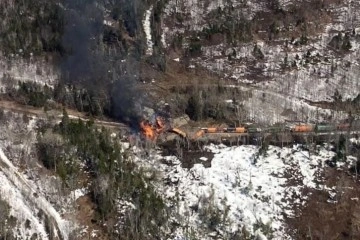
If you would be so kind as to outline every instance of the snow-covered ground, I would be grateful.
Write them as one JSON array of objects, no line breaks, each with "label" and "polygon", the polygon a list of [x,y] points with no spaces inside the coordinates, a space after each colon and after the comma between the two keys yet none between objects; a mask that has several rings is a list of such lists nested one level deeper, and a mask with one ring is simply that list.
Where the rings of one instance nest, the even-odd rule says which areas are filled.
[{"label": "snow-covered ground", "polygon": [[[200,157],[200,161],[211,161],[211,167],[206,168],[203,164],[196,164],[189,169],[183,168],[179,159],[174,156],[161,156],[161,152],[154,153],[150,158],[136,158],[137,162],[145,166],[155,169],[159,174],[161,183],[157,188],[165,198],[170,208],[177,213],[170,220],[181,225],[173,235],[173,239],[187,239],[192,234],[202,239],[209,239],[209,235],[217,239],[225,239],[246,229],[252,236],[263,237],[259,239],[290,239],[286,227],[285,218],[296,218],[295,211],[300,206],[305,205],[309,196],[305,195],[303,190],[307,188],[322,190],[331,190],[331,187],[324,186],[321,175],[325,166],[325,161],[330,159],[334,156],[334,152],[328,150],[329,146],[319,146],[313,153],[302,149],[300,145],[282,148],[270,145],[265,154],[259,154],[259,147],[247,145],[235,147],[229,147],[222,145],[208,145],[204,150],[214,154],[213,160],[206,157]],[[212,224],[205,214],[217,217]]]},{"label": "snow-covered ground", "polygon": [[32,58],[28,60],[25,60],[19,57],[15,57],[7,59],[0,57],[0,89],[3,93],[8,85],[10,87],[18,85],[18,81],[27,82],[35,82],[42,85],[54,86],[56,82],[59,78],[60,73],[57,69],[44,59],[38,58]]},{"label": "snow-covered ground", "polygon": [[[0,177],[3,181],[0,187],[2,193],[7,193],[1,196],[5,201],[9,201],[9,205],[12,207],[12,211],[19,221],[25,224],[26,218],[32,219],[35,227],[33,231],[38,231],[38,234],[45,239],[47,239],[45,228],[46,223],[43,217],[36,219],[40,210],[48,217],[48,221],[53,224],[56,230],[54,233],[57,237],[59,233],[61,238],[67,240],[72,228],[70,224],[60,216],[60,215],[54,208],[43,196],[39,195],[35,187],[19,172],[5,155],[0,147],[1,172]],[[26,230],[19,228],[19,237],[22,238],[29,234]]]},{"label": "snow-covered ground", "polygon": [[78,227],[76,223],[69,219],[63,218],[74,208],[76,199],[85,193],[86,189],[78,189],[67,194],[61,191],[62,188],[60,178],[47,174],[42,170],[34,153],[36,141],[36,132],[35,130],[38,119],[26,117],[20,114],[5,111],[0,119],[1,123],[0,128],[0,197],[3,201],[7,202],[10,208],[9,216],[13,216],[16,220],[16,224],[11,230],[17,239],[29,239],[35,234],[41,239],[49,239],[49,227],[53,228],[55,236],[61,236],[62,239],[69,239],[69,234]]},{"label": "snow-covered ground", "polygon": [[[331,14],[332,20],[326,23],[318,24],[317,33],[310,35],[307,44],[294,44],[300,39],[280,38],[270,42],[266,39],[257,39],[249,43],[239,43],[235,45],[229,45],[224,42],[216,45],[202,45],[202,57],[192,59],[191,65],[204,67],[231,81],[244,87],[244,91],[251,91],[252,95],[249,99],[242,102],[245,111],[243,115],[247,115],[249,119],[258,122],[266,122],[270,124],[280,121],[293,120],[309,122],[313,121],[317,122],[331,120],[339,121],[347,117],[344,112],[332,112],[312,106],[304,101],[316,102],[321,101],[332,102],[335,91],[339,92],[343,99],[353,99],[359,94],[360,84],[357,79],[360,74],[359,27],[359,11],[360,5],[358,1],[345,0],[340,4],[341,8],[337,5],[329,5],[328,10]],[[212,1],[208,4],[197,0],[184,0],[178,1],[170,0],[165,10],[165,14],[169,19],[173,19],[174,14],[181,14],[184,19],[175,26],[171,26],[171,20],[169,26],[164,26],[164,37],[169,43],[175,34],[193,31],[201,32],[203,28],[208,27],[209,13],[230,4],[250,20],[259,11],[268,12],[266,1],[257,0],[244,2],[241,4],[237,1]],[[351,50],[340,54],[338,50],[333,49],[328,45],[339,32],[344,36],[346,32],[350,34]],[[297,2],[290,0],[283,0],[278,3],[284,9]],[[254,54],[255,44],[263,55],[263,59],[258,59]],[[293,111],[293,116],[287,116],[281,113]],[[184,47],[187,43],[185,36]]]},{"label": "snow-covered ground", "polygon": [[[158,180],[155,184],[158,192],[164,199],[171,211],[169,218],[170,224],[173,228],[169,238],[175,240],[187,240],[192,236],[198,239],[230,239],[230,236],[246,232],[259,239],[290,239],[285,219],[298,217],[298,209],[306,204],[309,196],[302,190],[313,189],[336,192],[333,186],[325,186],[322,177],[322,173],[325,167],[325,161],[331,159],[335,154],[329,145],[319,146],[310,152],[299,145],[282,148],[270,145],[267,151],[260,154],[257,146],[247,145],[232,147],[221,145],[208,145],[204,147],[204,152],[197,154],[197,162],[212,162],[207,164],[196,164],[190,168],[183,168],[181,160],[174,156],[163,156],[160,150],[151,150],[149,155],[144,155],[142,151],[135,147],[131,148],[128,143],[124,143],[123,147],[133,152],[137,163],[157,172]],[[57,195],[56,176],[39,176],[30,168],[31,164],[27,162],[27,174],[13,165],[21,165],[15,152],[19,152],[15,143],[22,134],[29,135],[36,125],[35,119],[29,120],[23,133],[19,127],[23,124],[21,119],[25,119],[22,115],[13,114],[12,118],[8,117],[10,121],[1,125],[0,156],[0,198],[10,204],[10,214],[19,221],[13,231],[18,238],[23,239],[36,233],[43,239],[48,239],[44,217],[37,216],[39,212],[44,213],[54,224],[65,239],[76,226],[71,219],[64,219],[64,216],[69,216],[68,205],[76,206],[73,201],[87,193],[86,187]],[[27,144],[34,144],[34,135],[27,140],[23,137],[19,148],[25,151],[24,156],[32,156],[31,152],[26,148]],[[92,230],[87,226],[78,227],[76,231],[83,236],[95,236],[97,230]],[[119,201],[118,203],[119,213],[134,207],[130,202]],[[348,157],[349,164],[353,164],[356,158]],[[26,220],[30,221],[30,228],[26,227]],[[356,143],[356,138],[351,141]]]},{"label": "snow-covered ground", "polygon": [[[16,220],[18,225],[12,229],[12,231],[15,237],[21,239],[29,238],[34,235],[37,235],[41,239],[48,239],[48,237],[44,227],[44,223],[42,218],[37,218],[37,212],[34,212],[33,207],[28,204],[24,198],[20,190],[13,184],[9,181],[6,175],[2,172],[0,172],[0,183],[1,181],[0,189],[0,193],[1,199],[9,204],[10,209],[9,216],[13,216]],[[30,226],[25,228],[26,220],[30,221]]]},{"label": "snow-covered ground", "polygon": [[[346,117],[346,113],[330,111],[311,106],[303,100],[316,102],[321,101],[332,102],[336,90],[344,100],[353,99],[359,94],[360,85],[357,79],[360,74],[359,61],[360,57],[358,49],[359,44],[353,41],[351,51],[343,58],[336,58],[334,53],[328,50],[326,46],[334,35],[328,34],[330,28],[313,44],[295,48],[282,46],[270,46],[261,41],[257,43],[265,57],[264,61],[259,61],[253,66],[248,64],[256,60],[252,55],[254,44],[247,44],[237,47],[226,47],[221,44],[217,46],[202,47],[205,57],[194,60],[197,64],[223,75],[235,83],[243,86],[243,91],[252,91],[252,96],[243,103],[250,118],[258,122],[268,121],[270,123],[291,119],[291,117],[280,114],[288,109],[296,113],[295,120],[306,121],[323,121],[330,117],[333,120],[340,120]],[[281,67],[284,63],[285,57],[290,64],[296,62],[297,67],[290,70],[282,71]],[[227,55],[233,51],[237,52],[235,58],[243,63],[234,64],[227,59]],[[256,73],[249,70],[249,66],[257,68]],[[321,62],[304,64],[308,61],[317,61]],[[305,57],[309,51],[310,57]],[[333,59],[329,60],[323,61],[325,59]]]},{"label": "snow-covered ground", "polygon": [[145,33],[147,46],[146,53],[148,55],[152,55],[153,51],[152,33],[151,32],[151,23],[150,19],[152,12],[152,7],[153,9],[152,5],[148,10],[146,10],[144,19],[143,20],[143,28]]},{"label": "snow-covered ground", "polygon": [[182,32],[186,30],[196,31],[200,31],[204,28],[208,26],[207,20],[204,16],[213,11],[227,7],[231,6],[235,8],[240,7],[242,13],[246,18],[251,19],[256,12],[264,9],[266,2],[259,0],[246,1],[246,4],[244,1],[232,0],[214,0],[210,1],[192,0],[170,0],[167,5],[164,12],[168,15],[176,14],[178,13],[182,14],[187,17],[183,21],[183,27],[179,27],[172,29],[167,29],[169,32],[166,34],[172,34],[175,32]]},{"label": "snow-covered ground", "polygon": [[330,119],[339,121],[347,118],[348,116],[346,112],[336,111],[332,111],[328,109],[323,109],[319,107],[312,106],[304,100],[290,95],[278,93],[261,89],[253,89],[251,98],[242,102],[244,108],[249,118],[248,120],[259,123],[272,124],[279,122],[283,122],[286,120],[292,120],[315,123],[320,122],[326,122]]}]

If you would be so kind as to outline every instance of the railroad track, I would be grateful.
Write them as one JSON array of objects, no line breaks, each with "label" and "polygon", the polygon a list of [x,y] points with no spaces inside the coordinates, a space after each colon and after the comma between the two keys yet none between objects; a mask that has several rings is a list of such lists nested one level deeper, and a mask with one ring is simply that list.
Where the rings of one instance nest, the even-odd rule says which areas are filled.
[{"label": "railroad track", "polygon": [[[45,112],[42,108],[38,108],[26,105],[22,105],[13,101],[0,100],[0,109],[8,111],[15,112],[41,118],[46,118],[50,116],[54,117],[56,120],[60,121],[63,116],[61,110],[52,110]],[[83,113],[72,109],[66,109],[70,119],[80,119],[84,121],[89,121],[93,120],[95,125],[113,128],[128,129],[129,127],[125,124],[119,122],[109,121],[94,118],[90,118]]]},{"label": "railroad track", "polygon": [[[317,136],[336,135],[344,134],[355,135],[360,134],[360,128],[359,130],[343,131],[342,130],[323,132],[310,131],[308,132],[292,132],[288,130],[287,131],[263,132],[219,132],[205,133],[203,137],[212,136],[211,138],[222,137],[245,137],[267,135],[291,134],[292,135],[300,135],[304,136],[309,135]],[[15,112],[21,113],[42,118],[48,117],[49,113],[45,112],[43,109],[25,105],[22,105],[13,101],[0,100],[0,109]],[[71,119],[80,119],[84,121],[88,121],[93,120],[97,126],[103,126],[108,128],[123,129],[129,129],[129,126],[123,123],[90,118],[83,113],[76,111],[72,109],[66,109]],[[56,113],[51,113],[54,118],[60,121],[62,117],[62,112],[59,110],[55,110]]]}]

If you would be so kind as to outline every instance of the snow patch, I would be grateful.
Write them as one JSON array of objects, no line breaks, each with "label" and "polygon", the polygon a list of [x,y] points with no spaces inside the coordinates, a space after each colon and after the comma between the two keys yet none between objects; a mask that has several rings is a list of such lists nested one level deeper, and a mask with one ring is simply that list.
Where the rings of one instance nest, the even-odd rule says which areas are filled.
[{"label": "snow patch", "polygon": [[152,55],[153,51],[153,45],[151,31],[151,23],[150,19],[152,12],[153,6],[152,6],[147,10],[146,10],[144,19],[143,20],[143,26],[146,37],[147,47],[146,54],[148,55]]}]

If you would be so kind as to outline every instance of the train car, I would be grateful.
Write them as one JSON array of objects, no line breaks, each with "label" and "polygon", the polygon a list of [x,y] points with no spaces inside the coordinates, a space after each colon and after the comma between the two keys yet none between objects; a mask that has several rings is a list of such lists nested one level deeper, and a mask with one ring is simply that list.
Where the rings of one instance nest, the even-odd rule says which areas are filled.
[{"label": "train car", "polygon": [[217,128],[208,128],[204,131],[207,133],[216,133],[217,132]]},{"label": "train car", "polygon": [[295,125],[293,129],[293,132],[310,132],[314,131],[314,125],[308,124],[302,124],[298,125]]},{"label": "train car", "polygon": [[260,133],[262,130],[260,128],[254,127],[248,127],[247,130],[248,133]]},{"label": "train car", "polygon": [[336,130],[336,126],[331,124],[317,124],[315,127],[315,132],[331,132]]},{"label": "train car", "polygon": [[177,128],[173,128],[169,130],[169,131],[177,134],[183,138],[186,138],[187,136],[187,134],[181,130]]},{"label": "train car", "polygon": [[235,129],[235,133],[245,133],[246,132],[246,128],[244,127],[236,127]]},{"label": "train car", "polygon": [[342,123],[337,125],[337,130],[342,131],[346,131],[350,129],[350,124],[348,123]]},{"label": "train car", "polygon": [[208,133],[216,133],[223,132],[223,129],[218,128],[214,127],[210,127],[212,128],[206,128],[205,132]]},{"label": "train car", "polygon": [[205,130],[203,129],[198,130],[193,136],[192,139],[195,140],[204,136],[205,132]]},{"label": "train car", "polygon": [[223,131],[229,133],[235,132],[236,130],[236,128],[234,127],[226,127],[228,128],[223,128]]},{"label": "train car", "polygon": [[263,131],[270,133],[276,133],[283,132],[285,131],[285,127],[283,126],[276,125],[278,126],[272,126],[268,127]]}]

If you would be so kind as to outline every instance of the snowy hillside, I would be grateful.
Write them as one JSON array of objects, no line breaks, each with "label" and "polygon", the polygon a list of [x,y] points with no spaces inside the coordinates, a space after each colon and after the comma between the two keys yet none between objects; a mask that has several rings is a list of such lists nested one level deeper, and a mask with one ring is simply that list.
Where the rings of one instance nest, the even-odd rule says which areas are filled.
[{"label": "snowy hillside", "polygon": [[[18,171],[7,158],[0,148],[0,157],[3,165],[5,165],[2,170],[0,177],[2,183],[1,186],[2,199],[9,203],[11,208],[10,214],[19,221],[19,229],[13,229],[13,234],[19,238],[33,237],[33,235],[37,236],[41,239],[49,239],[45,229],[50,221],[50,228],[54,227],[54,236],[68,240],[69,234],[72,230],[69,222],[61,218],[59,213],[54,208],[43,196],[37,194],[36,187],[26,180]],[[25,226],[27,221],[29,226]],[[41,211],[44,215],[43,217]]]},{"label": "snowy hillside", "polygon": [[[360,126],[357,121],[360,117],[360,1],[344,0],[109,0],[102,1],[41,0],[5,0],[0,3],[1,24],[0,56],[0,239],[53,240],[117,239],[128,240],[205,240],[360,239],[360,176]],[[303,128],[299,123],[312,123]]]},{"label": "snowy hillside", "polygon": [[1,216],[5,218],[11,217],[15,222],[14,226],[8,225],[10,233],[19,239],[69,239],[72,233],[78,226],[72,220],[64,218],[64,214],[69,214],[73,210],[75,200],[81,195],[72,193],[68,194],[59,190],[61,187],[60,179],[54,176],[44,174],[42,167],[39,164],[35,154],[36,134],[35,130],[38,119],[30,118],[21,114],[13,113],[6,111],[2,113],[1,121],[0,162],[0,196],[1,200],[7,202],[10,209],[8,215]]},{"label": "snowy hillside", "polygon": [[[227,147],[223,145],[209,145],[204,148],[206,157],[201,157],[197,160],[204,163],[199,163],[188,169],[184,168],[180,160],[174,156],[166,156],[162,157],[160,152],[147,159],[136,159],[141,163],[155,169],[161,177],[161,183],[158,187],[159,191],[163,193],[168,202],[168,206],[176,212],[170,220],[180,227],[174,232],[173,239],[187,239],[192,234],[200,239],[228,239],[232,236],[256,236],[260,239],[292,239],[291,232],[286,223],[287,219],[297,217],[294,211],[307,204],[309,188],[326,191],[331,190],[333,186],[327,186],[323,184],[322,173],[325,167],[325,161],[330,160],[335,154],[326,147],[318,147],[315,153],[311,153],[300,146],[288,147],[283,148],[272,146],[261,155],[259,147],[251,146]],[[209,157],[209,153],[213,153],[213,157]]]},{"label": "snowy hillside", "polygon": [[[168,208],[170,230],[167,230],[167,239],[184,240],[194,236],[198,239],[228,239],[235,236],[262,239],[293,239],[293,229],[289,227],[288,220],[299,217],[302,208],[306,207],[312,190],[323,192],[329,196],[329,202],[335,202],[332,198],[337,191],[337,186],[324,184],[324,172],[329,166],[324,163],[334,157],[333,146],[326,144],[307,150],[301,145],[286,147],[269,146],[267,149],[251,145],[228,147],[224,145],[205,145],[201,151],[192,152],[185,148],[180,151],[189,151],[179,157],[166,155],[160,150],[136,148],[124,142],[122,150],[133,156],[137,164],[151,170],[146,172],[154,172],[157,180],[153,182],[159,195],[163,197]],[[2,125],[2,135],[6,140],[1,140],[0,158],[1,162],[0,181],[1,200],[8,202],[10,209],[9,215],[16,218],[17,224],[13,231],[14,236],[21,238],[35,235],[43,239],[53,239],[55,235],[71,239],[74,229],[78,238],[82,239],[91,236],[95,240],[98,232],[80,224],[74,215],[77,208],[82,208],[75,201],[86,194],[87,189],[78,189],[71,191],[59,191],[61,184],[58,178],[44,173],[34,156],[35,134],[28,134],[33,131],[38,120],[27,118],[21,115],[7,112],[5,118],[17,124]],[[349,156],[348,163],[342,165],[346,172],[347,166],[352,166],[356,158]],[[48,228],[49,220],[54,226],[54,236],[49,235]],[[124,202],[125,207],[134,209],[134,204],[130,202]],[[184,161],[196,162],[191,166],[184,165]],[[26,171],[21,170],[21,166],[27,166]],[[124,213],[124,207],[120,207],[119,212]],[[353,137],[352,142],[356,143],[357,139]],[[112,136],[116,139],[115,132]]]},{"label": "snowy hillside", "polygon": [[19,57],[15,57],[8,59],[4,57],[0,57],[0,73],[1,77],[0,81],[0,85],[2,93],[6,92],[6,87],[10,88],[16,86],[19,81],[26,82],[35,82],[41,85],[47,84],[49,86],[54,86],[58,80],[60,74],[57,68],[48,63],[44,59],[38,58],[33,58],[29,60],[25,60]]},{"label": "snowy hillside", "polygon": [[[316,102],[332,102],[335,91],[338,91],[344,100],[353,100],[359,93],[360,86],[357,80],[360,72],[359,51],[359,19],[357,10],[360,6],[358,2],[350,0],[336,3],[328,1],[316,12],[308,13],[302,8],[312,8],[312,5],[302,5],[297,1],[276,1],[268,2],[259,0],[247,1],[211,1],[207,2],[195,1],[174,1],[169,2],[166,8],[166,17],[164,34],[168,45],[177,39],[179,35],[183,36],[183,47],[187,49],[195,35],[202,39],[200,56],[193,57],[190,62],[191,66],[200,66],[218,74],[231,83],[242,86],[245,92],[250,90],[253,94],[248,100],[242,102],[251,121],[273,123],[286,120],[311,121],[323,121],[330,118],[340,120],[346,118],[344,114],[335,112],[329,113],[317,107],[313,107],[305,101]],[[223,27],[227,30],[223,25],[216,27],[216,18],[227,18],[226,14],[232,14],[238,17],[244,17],[249,21],[248,40],[227,43],[227,37],[221,38],[218,32],[223,33],[218,28]],[[349,40],[349,49],[343,52],[333,46],[338,37]],[[296,19],[297,14],[308,20],[305,27],[299,29],[300,19],[295,25],[290,20],[286,20],[292,13]],[[296,113],[293,117],[283,113],[290,110]],[[279,8],[270,16],[273,7]],[[282,12],[283,21],[276,11]],[[320,18],[314,18],[311,14],[318,14]],[[271,31],[278,37],[273,39]],[[277,2],[276,6],[270,5]]]}]

